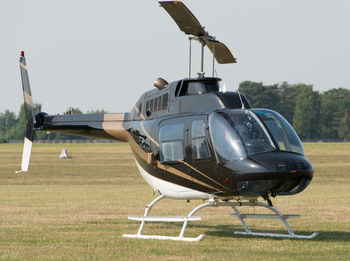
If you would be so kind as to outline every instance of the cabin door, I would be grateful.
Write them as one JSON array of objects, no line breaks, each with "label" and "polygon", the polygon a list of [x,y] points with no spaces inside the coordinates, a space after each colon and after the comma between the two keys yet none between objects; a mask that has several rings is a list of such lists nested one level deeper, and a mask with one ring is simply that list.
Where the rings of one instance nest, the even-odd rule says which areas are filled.
[{"label": "cabin door", "polygon": [[207,119],[207,115],[201,115],[199,116],[195,116],[189,117],[186,124],[187,140],[185,152],[185,159],[186,163],[190,166],[191,170],[191,174],[193,178],[200,180],[214,187],[218,187],[215,181],[220,182],[220,176],[216,177],[215,170],[216,163],[214,155],[210,147],[208,126]]}]

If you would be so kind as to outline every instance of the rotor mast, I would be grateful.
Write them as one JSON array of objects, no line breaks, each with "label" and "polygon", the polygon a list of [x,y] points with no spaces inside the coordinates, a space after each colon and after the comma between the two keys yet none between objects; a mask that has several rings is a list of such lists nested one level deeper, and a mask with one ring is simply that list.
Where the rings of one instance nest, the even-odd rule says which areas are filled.
[{"label": "rotor mast", "polygon": [[[215,39],[215,37],[209,35],[207,31],[205,36],[190,36],[189,38],[191,42],[192,38],[193,40],[197,40],[200,44],[201,45],[200,64],[200,71],[198,72],[198,76],[200,77],[204,77],[205,74],[204,69],[204,48],[210,40],[211,43],[213,43],[213,61],[212,68],[213,66],[212,72],[213,70],[213,75],[214,77],[215,58],[215,43],[217,42]],[[191,63],[188,65],[191,66]],[[191,52],[190,55],[191,57]]]}]

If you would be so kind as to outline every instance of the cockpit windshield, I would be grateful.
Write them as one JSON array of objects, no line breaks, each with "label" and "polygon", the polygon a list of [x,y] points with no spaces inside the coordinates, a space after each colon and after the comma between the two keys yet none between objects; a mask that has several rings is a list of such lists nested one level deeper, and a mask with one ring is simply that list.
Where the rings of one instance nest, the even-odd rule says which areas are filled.
[{"label": "cockpit windshield", "polygon": [[252,109],[259,117],[264,123],[267,127],[275,140],[278,146],[280,151],[286,151],[298,153],[304,155],[304,150],[301,142],[298,136],[295,131],[286,119],[285,119],[277,112],[265,109]]},{"label": "cockpit windshield", "polygon": [[289,151],[304,154],[304,150],[298,137],[293,129],[283,117],[274,111],[262,109],[253,109],[251,110],[229,110],[221,111],[211,114],[209,118],[209,128],[212,141],[218,161],[223,163],[244,158],[250,155],[267,152],[278,151]]}]

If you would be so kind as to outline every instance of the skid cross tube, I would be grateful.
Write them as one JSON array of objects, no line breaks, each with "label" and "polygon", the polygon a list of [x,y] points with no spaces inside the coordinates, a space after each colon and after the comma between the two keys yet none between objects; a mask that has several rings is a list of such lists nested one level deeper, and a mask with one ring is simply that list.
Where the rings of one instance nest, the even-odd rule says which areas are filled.
[{"label": "skid cross tube", "polygon": [[[235,231],[234,234],[271,237],[293,238],[300,239],[311,239],[316,237],[319,233],[314,233],[310,235],[298,235],[294,233],[287,221],[288,218],[297,218],[301,216],[297,215],[284,215],[274,207],[264,203],[255,201],[253,202],[233,202],[229,201],[219,202],[214,198],[210,198],[209,202],[201,204],[192,210],[187,216],[179,217],[153,217],[148,215],[152,207],[162,199],[166,197],[164,195],[160,195],[147,206],[145,210],[144,216],[138,217],[128,217],[129,219],[134,220],[141,221],[141,223],[137,234],[124,234],[123,237],[146,239],[174,240],[179,241],[200,241],[205,235],[200,235],[197,237],[185,237],[185,234],[187,227],[189,221],[196,221],[202,219],[199,217],[195,217],[194,214],[200,210],[209,207],[217,207],[221,206],[232,207],[235,213],[230,215],[239,219],[244,227],[245,232],[239,231]],[[246,218],[265,219],[280,219],[284,224],[289,234],[268,233],[252,232],[245,221]],[[184,222],[179,236],[142,235],[142,232],[146,221],[149,222]],[[238,208],[239,206],[263,207],[269,209],[276,214],[242,214]]]}]

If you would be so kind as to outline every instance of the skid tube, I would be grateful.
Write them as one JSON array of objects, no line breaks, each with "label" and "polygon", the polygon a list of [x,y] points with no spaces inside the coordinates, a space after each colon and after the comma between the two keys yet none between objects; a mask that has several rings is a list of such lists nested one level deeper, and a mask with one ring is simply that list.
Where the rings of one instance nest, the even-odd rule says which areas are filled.
[{"label": "skid tube", "polygon": [[[218,202],[216,198],[210,198],[209,202],[201,204],[192,210],[187,216],[179,217],[169,217],[148,216],[149,213],[153,206],[165,197],[164,195],[160,195],[149,204],[146,206],[144,216],[129,216],[128,219],[141,221],[141,223],[137,234],[123,234],[123,237],[131,238],[146,239],[171,240],[180,241],[198,241],[202,240],[204,236],[203,234],[196,237],[185,237],[185,232],[189,221],[194,221],[201,220],[201,218],[193,216],[197,211],[209,207],[217,207],[222,206],[231,207],[236,212],[230,216],[240,219],[245,231],[235,231],[234,234],[248,235],[253,236],[275,237],[284,238],[307,239],[315,238],[318,234],[317,232],[310,235],[299,235],[295,234],[287,221],[288,218],[299,218],[301,215],[284,215],[274,207],[262,202],[251,201],[243,202],[234,202],[228,201]],[[284,224],[289,234],[252,232],[244,219],[249,219],[247,218],[262,219],[280,219]],[[144,226],[146,222],[184,222],[181,230],[179,236],[144,235],[142,233]],[[237,207],[241,207],[239,206],[263,207],[269,209],[276,214],[242,214]]]}]

